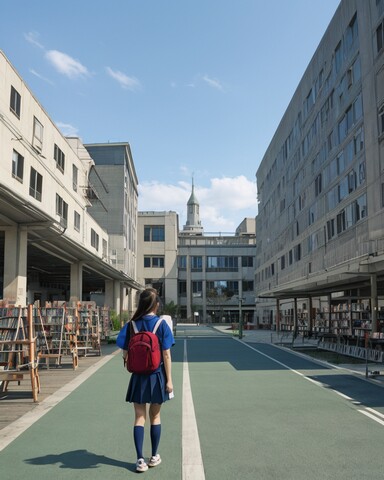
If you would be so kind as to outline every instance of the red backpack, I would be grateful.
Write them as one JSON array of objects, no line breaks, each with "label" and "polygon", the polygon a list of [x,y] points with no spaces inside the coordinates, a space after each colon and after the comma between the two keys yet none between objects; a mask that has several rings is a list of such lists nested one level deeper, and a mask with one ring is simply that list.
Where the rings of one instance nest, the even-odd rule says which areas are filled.
[{"label": "red backpack", "polygon": [[133,335],[131,329],[131,336],[128,345],[127,361],[126,365],[129,372],[139,374],[143,374],[147,375],[152,373],[160,366],[161,360],[161,354],[160,343],[156,333],[156,332],[163,319],[159,319],[156,323],[153,332],[145,331],[139,332],[135,322],[131,321],[133,329]]}]

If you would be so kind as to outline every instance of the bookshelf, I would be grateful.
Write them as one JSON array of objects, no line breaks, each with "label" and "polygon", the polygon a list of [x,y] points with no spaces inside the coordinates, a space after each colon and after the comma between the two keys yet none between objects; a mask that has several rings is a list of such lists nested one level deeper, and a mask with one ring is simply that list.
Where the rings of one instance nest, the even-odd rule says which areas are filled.
[{"label": "bookshelf", "polygon": [[34,336],[33,313],[33,306],[31,305],[26,308],[14,307],[0,308],[0,383],[0,392],[5,392],[10,381],[17,381],[19,385],[24,378],[24,372],[28,370],[31,386],[33,400],[36,402],[40,391],[40,383],[38,369],[38,360],[36,352],[36,337]]},{"label": "bookshelf", "polygon": [[92,354],[101,355],[101,346],[100,333],[101,329],[99,311],[95,304],[93,303],[79,303],[78,308],[77,333],[77,347],[79,354],[83,354],[85,356]]},{"label": "bookshelf", "polygon": [[67,315],[67,310],[65,305],[55,307],[49,306],[34,309],[34,325],[37,337],[38,355],[39,359],[45,359],[46,367],[50,368],[50,360],[54,358],[56,367],[62,366],[63,357],[70,357],[73,369],[76,369],[78,365],[78,358],[76,340],[76,323],[71,315]]}]

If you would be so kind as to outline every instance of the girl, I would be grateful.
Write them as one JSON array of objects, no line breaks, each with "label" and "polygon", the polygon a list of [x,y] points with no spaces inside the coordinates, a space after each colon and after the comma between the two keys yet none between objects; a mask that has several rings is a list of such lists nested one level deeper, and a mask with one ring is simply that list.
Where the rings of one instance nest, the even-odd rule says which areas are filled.
[{"label": "girl", "polygon": [[[170,398],[169,394],[173,393],[173,387],[171,371],[171,358],[170,347],[174,345],[174,339],[173,334],[166,321],[162,321],[158,328],[156,333],[158,337],[162,352],[162,361],[160,367],[154,372],[148,375],[141,375],[132,373],[130,380],[126,397],[126,401],[134,404],[135,418],[133,434],[137,456],[136,471],[143,472],[160,464],[161,460],[158,450],[161,433],[161,424],[160,413],[161,405]],[[156,290],[149,287],[140,294],[138,307],[131,320],[135,321],[138,331],[152,331],[158,319],[157,312],[161,303]],[[147,404],[149,404],[150,435],[152,448],[152,455],[148,463],[143,458],[144,427],[147,415]],[[126,345],[128,345],[132,329],[127,327],[127,334]]]}]

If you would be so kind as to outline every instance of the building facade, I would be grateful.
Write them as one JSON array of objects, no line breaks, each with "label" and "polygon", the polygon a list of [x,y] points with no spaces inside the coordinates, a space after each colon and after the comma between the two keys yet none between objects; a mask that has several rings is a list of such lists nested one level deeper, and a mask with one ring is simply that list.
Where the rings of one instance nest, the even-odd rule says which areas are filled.
[{"label": "building facade", "polygon": [[369,314],[357,316],[357,323],[369,319],[374,332],[378,327],[384,294],[384,0],[342,0],[313,57],[304,74],[257,171],[257,182],[259,201],[257,221],[258,240],[255,278],[258,317],[288,326],[305,314],[304,322],[310,329],[324,321],[331,330],[332,311],[341,307],[345,315],[339,317],[350,331],[352,314],[363,310]]},{"label": "building facade", "polygon": [[139,212],[138,229],[138,280],[142,283],[157,288],[165,304],[171,301],[178,307],[179,319],[190,322],[238,322],[240,314],[246,323],[254,323],[255,300],[254,291],[254,266],[256,242],[254,219],[245,219],[238,228],[234,236],[211,235],[205,237],[200,218],[200,206],[192,186],[192,192],[187,204],[187,221],[182,231],[178,232],[178,215],[174,212]]},{"label": "building facade", "polygon": [[172,303],[177,304],[177,249],[178,227],[178,216],[176,212],[157,212],[150,211],[146,212],[139,212],[138,217],[138,229],[137,233],[138,237],[137,266],[137,281],[144,285],[156,288],[164,304]]},{"label": "building facade", "polygon": [[42,302],[57,300],[76,301],[89,299],[92,291],[103,290],[108,292],[108,304],[120,311],[120,292],[116,285],[136,285],[134,279],[124,272],[120,272],[109,262],[110,242],[108,233],[89,212],[91,201],[89,179],[94,163],[79,139],[67,139],[63,136],[6,57],[0,51],[0,159],[0,270],[0,277],[2,300],[19,305],[24,305],[38,300]]}]

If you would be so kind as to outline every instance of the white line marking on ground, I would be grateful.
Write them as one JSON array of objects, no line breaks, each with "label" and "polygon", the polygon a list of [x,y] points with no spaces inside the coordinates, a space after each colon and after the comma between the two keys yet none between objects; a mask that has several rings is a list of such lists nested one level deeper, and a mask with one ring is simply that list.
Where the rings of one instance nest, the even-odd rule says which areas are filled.
[{"label": "white line marking on ground", "polygon": [[200,444],[197,425],[193,401],[189,373],[187,353],[187,340],[184,340],[183,384],[182,409],[182,480],[205,480],[205,476]]},{"label": "white line marking on ground", "polygon": [[[312,379],[308,377],[304,374],[296,370],[266,354],[246,343],[239,340],[238,341],[244,345],[265,357],[282,366],[292,372],[298,375],[316,385],[323,388],[327,388],[326,385],[316,380]],[[341,397],[347,400],[361,405],[360,402],[355,402],[354,399],[334,389],[330,389],[335,393]],[[358,411],[380,423],[384,425],[384,421],[380,420],[376,417],[367,412],[362,410],[358,410]],[[374,410],[367,407],[365,408],[375,413],[376,415],[384,417],[381,413],[377,412]]]},{"label": "white line marking on ground", "polygon": [[71,393],[87,379],[114,357],[114,353],[106,356],[98,362],[85,370],[85,371],[51,395],[45,399],[32,410],[2,429],[1,431],[0,450],[1,451],[32,425],[41,418]]},{"label": "white line marking on ground", "polygon": [[377,416],[382,418],[383,420],[384,418],[384,414],[383,414],[380,412],[376,411],[376,410],[369,407],[366,407],[366,411],[367,410]]},{"label": "white line marking on ground", "polygon": [[382,420],[378,418],[374,415],[364,410],[358,410],[359,412],[375,421],[380,424],[384,426],[384,420]]}]

